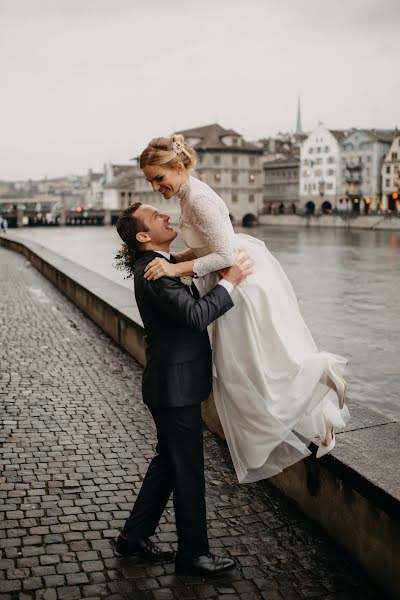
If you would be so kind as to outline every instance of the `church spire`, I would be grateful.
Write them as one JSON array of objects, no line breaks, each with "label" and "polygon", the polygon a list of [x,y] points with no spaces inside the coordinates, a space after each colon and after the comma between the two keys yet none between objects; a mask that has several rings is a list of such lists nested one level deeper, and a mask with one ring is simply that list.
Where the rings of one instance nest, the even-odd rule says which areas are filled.
[{"label": "church spire", "polygon": [[301,107],[300,96],[299,94],[298,101],[297,113],[296,128],[296,134],[301,133],[302,133],[302,128],[301,111]]}]

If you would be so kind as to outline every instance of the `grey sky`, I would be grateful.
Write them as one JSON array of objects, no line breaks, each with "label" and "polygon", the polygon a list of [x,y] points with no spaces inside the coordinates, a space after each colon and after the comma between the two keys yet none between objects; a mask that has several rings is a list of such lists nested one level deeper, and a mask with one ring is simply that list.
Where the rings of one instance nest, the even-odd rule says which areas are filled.
[{"label": "grey sky", "polygon": [[320,120],[332,128],[400,126],[400,100],[399,52],[396,42],[400,28],[400,2],[395,0],[133,0],[0,0],[0,63],[1,85],[0,136],[0,179],[34,178],[84,172],[90,167],[100,170],[104,161],[125,162],[137,154],[151,137],[217,121],[223,126],[236,129],[251,140],[295,127],[297,96],[301,91],[304,128],[310,129]]}]

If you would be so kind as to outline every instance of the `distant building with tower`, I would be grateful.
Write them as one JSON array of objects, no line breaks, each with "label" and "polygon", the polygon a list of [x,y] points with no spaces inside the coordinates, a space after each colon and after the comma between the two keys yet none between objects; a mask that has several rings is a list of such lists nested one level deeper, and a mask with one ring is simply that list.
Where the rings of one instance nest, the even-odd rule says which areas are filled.
[{"label": "distant building with tower", "polygon": [[295,133],[280,133],[273,137],[259,140],[263,150],[264,189],[263,194],[263,212],[267,214],[285,213],[297,213],[299,206],[299,185],[300,151],[301,144],[308,136],[302,132],[301,105],[299,96],[297,105],[296,128]]}]

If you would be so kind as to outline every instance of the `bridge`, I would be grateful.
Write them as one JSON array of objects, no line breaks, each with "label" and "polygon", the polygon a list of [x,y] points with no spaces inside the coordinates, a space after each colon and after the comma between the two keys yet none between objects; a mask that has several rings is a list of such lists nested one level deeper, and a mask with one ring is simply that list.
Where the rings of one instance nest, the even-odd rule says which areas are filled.
[{"label": "bridge", "polygon": [[[24,203],[23,209],[20,205],[7,206],[0,202],[0,215],[7,218],[8,224],[10,228],[29,226],[34,227],[39,226],[43,227],[54,226],[98,226],[115,225],[121,211],[108,209],[87,209],[79,207],[76,209],[64,210],[58,206],[44,207],[39,210],[31,204]],[[234,214],[230,213],[231,220],[234,225],[240,225],[246,227],[258,223],[258,216],[253,213],[236,211]],[[171,222],[178,223],[178,215],[177,211],[171,211]]]}]

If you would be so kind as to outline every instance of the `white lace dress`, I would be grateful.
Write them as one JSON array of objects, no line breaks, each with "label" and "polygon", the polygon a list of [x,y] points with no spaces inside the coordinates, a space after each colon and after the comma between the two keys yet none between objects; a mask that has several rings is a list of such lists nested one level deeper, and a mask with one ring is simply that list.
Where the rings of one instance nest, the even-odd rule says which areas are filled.
[{"label": "white lace dress", "polygon": [[205,292],[212,288],[218,280],[214,271],[232,265],[238,250],[242,250],[255,261],[255,272],[233,291],[234,307],[214,323],[209,331],[213,349],[213,391],[215,402],[239,482],[246,483],[273,476],[292,464],[309,455],[309,439],[318,436],[323,440],[325,435],[324,415],[337,427],[344,427],[349,419],[349,412],[345,404],[341,409],[336,393],[324,383],[329,370],[341,373],[346,362],[345,358],[325,352],[319,352],[301,315],[293,289],[281,266],[268,250],[263,242],[251,236],[234,232],[225,203],[208,185],[193,177],[177,192],[181,205],[180,228],[185,244],[192,249],[198,258],[194,261],[194,271],[199,277],[201,291]]}]

